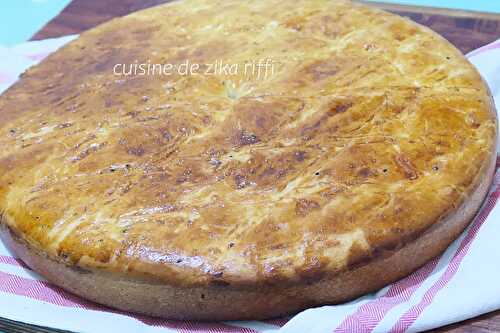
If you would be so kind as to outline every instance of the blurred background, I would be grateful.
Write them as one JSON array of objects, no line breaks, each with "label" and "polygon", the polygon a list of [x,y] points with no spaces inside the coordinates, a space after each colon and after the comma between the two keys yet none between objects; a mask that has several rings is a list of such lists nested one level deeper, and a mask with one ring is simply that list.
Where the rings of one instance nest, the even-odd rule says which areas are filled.
[{"label": "blurred background", "polygon": [[[7,46],[11,46],[28,40],[47,23],[61,12],[73,0],[0,0],[0,45]],[[386,0],[382,1],[373,1],[387,3],[416,6],[437,7],[453,9],[495,13],[500,13],[500,0],[425,0]],[[122,0],[123,6],[132,6],[134,1],[126,0]],[[102,4],[107,3],[113,4],[117,1],[96,0]],[[154,4],[155,1],[144,0],[141,2]],[[83,0],[91,3],[96,1],[92,0]]]},{"label": "blurred background", "polygon": [[71,0],[0,0],[0,44],[7,46],[13,45],[30,39],[38,30],[54,17],[69,4]]}]

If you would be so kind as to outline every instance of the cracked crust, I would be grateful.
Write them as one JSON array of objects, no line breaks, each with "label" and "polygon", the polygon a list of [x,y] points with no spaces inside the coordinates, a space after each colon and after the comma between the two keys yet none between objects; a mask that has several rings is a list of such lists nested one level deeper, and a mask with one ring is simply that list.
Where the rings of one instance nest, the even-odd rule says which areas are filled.
[{"label": "cracked crust", "polygon": [[[127,310],[178,319],[256,319],[286,314],[311,306],[347,300],[401,278],[444,250],[471,220],[487,192],[493,173],[497,124],[491,94],[474,68],[453,46],[429,30],[403,18],[348,1],[193,1],[187,0],[145,10],[105,24],[86,33],[29,71],[0,98],[0,208],[5,239],[30,266],[66,289],[100,303]],[[262,59],[275,60],[275,74],[265,79],[242,75],[190,75],[115,77],[114,64],[147,63],[180,63],[185,60],[200,64],[222,61],[241,64]]]}]

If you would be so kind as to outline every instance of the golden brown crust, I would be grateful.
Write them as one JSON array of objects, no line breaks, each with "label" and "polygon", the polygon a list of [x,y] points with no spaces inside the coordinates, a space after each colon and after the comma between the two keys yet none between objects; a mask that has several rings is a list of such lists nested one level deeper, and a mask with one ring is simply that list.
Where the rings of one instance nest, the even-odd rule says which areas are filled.
[{"label": "golden brown crust", "polygon": [[252,320],[273,318],[293,313],[309,307],[325,304],[339,303],[376,290],[408,274],[425,263],[428,259],[440,254],[463,230],[474,216],[491,184],[496,158],[492,158],[487,168],[481,171],[485,176],[468,200],[453,214],[434,225],[416,240],[397,250],[380,252],[374,260],[353,266],[348,270],[333,277],[314,282],[293,286],[264,286],[246,290],[230,288],[223,285],[213,285],[189,288],[179,288],[160,283],[150,283],[102,272],[93,272],[76,267],[65,265],[48,258],[46,254],[31,246],[5,224],[0,226],[0,236],[28,265],[45,276],[51,281],[71,292],[102,304],[124,310],[143,314],[177,319],[204,320]]},{"label": "golden brown crust", "polygon": [[[224,312],[219,319],[267,317],[300,309],[305,306],[340,301],[371,290],[406,274],[440,252],[466,226],[485,194],[491,177],[497,130],[496,114],[490,94],[476,70],[454,47],[429,30],[400,17],[345,1],[201,1],[188,0],[151,9],[112,21],[86,33],[32,69],[0,98],[0,177],[0,207],[5,225],[44,260],[17,247],[27,262],[65,288],[103,303],[106,291],[97,289],[93,295],[78,289],[77,279],[127,280],[132,285],[165,287],[160,314],[143,307],[144,312],[179,318],[208,318],[214,315],[199,298],[200,290],[221,296],[211,297],[210,309],[223,301],[254,299],[259,306]],[[140,62],[163,63],[209,63],[219,60],[237,63],[268,58],[277,62],[277,73],[266,80],[232,75],[155,76],[115,77],[113,65]],[[108,305],[140,311],[140,295],[131,300],[112,294],[119,301]],[[400,267],[378,279],[383,260]],[[352,287],[348,292],[336,289],[321,296],[320,289],[335,284]],[[271,293],[276,300],[275,311],[257,301]],[[183,302],[169,293],[182,293],[186,300],[176,313],[172,302]],[[92,271],[80,276],[67,266]],[[417,261],[408,248],[421,255]]]}]

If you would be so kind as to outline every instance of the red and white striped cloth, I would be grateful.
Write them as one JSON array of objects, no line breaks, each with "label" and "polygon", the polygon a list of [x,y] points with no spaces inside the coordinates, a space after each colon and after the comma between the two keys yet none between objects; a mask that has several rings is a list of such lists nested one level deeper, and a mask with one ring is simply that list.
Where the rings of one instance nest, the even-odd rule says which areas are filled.
[{"label": "red and white striped cloth", "polygon": [[[261,332],[300,333],[307,332],[322,333],[353,332],[417,332],[464,320],[500,308],[500,267],[497,256],[500,252],[500,242],[496,239],[500,232],[500,205],[496,205],[500,195],[500,162],[499,158],[493,187],[480,212],[470,227],[448,249],[442,256],[433,260],[411,275],[375,293],[346,304],[309,309],[293,317],[267,321],[206,323],[170,321],[116,311],[81,299],[52,285],[32,271],[16,258],[0,243],[0,316],[39,325],[81,332],[173,332],[252,333]],[[0,48],[0,92],[12,84],[24,69],[36,63],[76,36],[36,42],[29,42],[10,48]],[[500,40],[469,54],[469,58],[478,68],[490,86],[500,110]]]}]

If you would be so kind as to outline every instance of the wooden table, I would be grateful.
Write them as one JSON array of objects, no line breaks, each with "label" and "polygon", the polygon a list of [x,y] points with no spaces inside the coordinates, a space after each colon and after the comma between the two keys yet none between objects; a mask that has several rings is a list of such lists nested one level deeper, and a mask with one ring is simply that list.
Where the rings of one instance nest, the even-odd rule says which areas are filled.
[{"label": "wooden table", "polygon": [[[429,27],[448,39],[464,53],[466,53],[500,38],[500,15],[494,14],[464,11],[430,8],[397,5],[368,2],[373,5],[401,15],[407,16],[419,23]],[[36,40],[78,33],[93,27],[114,17],[126,15],[131,12],[170,1],[168,0],[73,0],[63,11],[60,15],[55,18],[32,37]],[[485,315],[475,319],[436,330],[433,332],[463,333],[500,332],[500,311]]]},{"label": "wooden table", "polygon": [[[397,5],[360,1],[406,16],[419,23],[429,27],[448,39],[463,52],[467,53],[473,50],[500,38],[500,14],[494,14],[464,11],[430,8]],[[131,12],[146,8],[163,3],[169,2],[171,0],[73,0],[63,11],[60,15],[55,18],[33,36],[34,40],[79,33],[115,17],[125,15]]]}]

